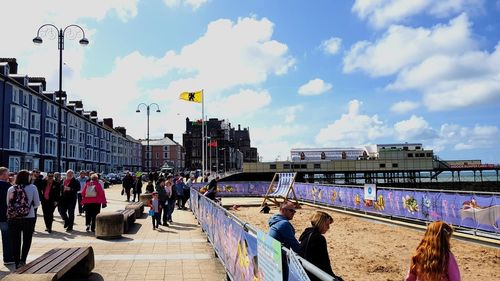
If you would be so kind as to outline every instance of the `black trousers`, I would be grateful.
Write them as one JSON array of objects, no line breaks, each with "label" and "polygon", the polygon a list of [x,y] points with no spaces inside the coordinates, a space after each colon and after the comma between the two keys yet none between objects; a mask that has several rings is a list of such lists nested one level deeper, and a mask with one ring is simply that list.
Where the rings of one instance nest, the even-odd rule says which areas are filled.
[{"label": "black trousers", "polygon": [[183,192],[182,209],[183,208],[184,210],[185,206],[186,202],[187,202],[189,198],[190,200],[190,189],[184,189]]},{"label": "black trousers", "polygon": [[[164,204],[168,201],[159,201],[159,203],[161,206],[160,213],[159,213],[162,218],[163,225],[164,224],[166,224],[168,220],[168,206]],[[163,213],[163,216],[161,216],[161,213]]]},{"label": "black trousers", "polygon": [[54,217],[54,211],[56,207],[52,201],[44,201],[46,202],[42,202],[42,208],[45,225],[46,225],[46,229],[50,231],[52,230],[52,225]]},{"label": "black trousers", "polygon": [[72,201],[62,201],[59,203],[58,210],[64,222],[68,229],[73,229],[75,214],[76,200]]},{"label": "black trousers", "polygon": [[96,221],[96,215],[100,213],[101,205],[102,204],[96,203],[87,203],[89,204],[85,204],[85,209],[86,215],[85,219],[87,227],[88,226],[90,226],[91,230],[91,231],[95,231]]},{"label": "black trousers", "polygon": [[82,202],[82,197],[81,193],[79,193],[77,194],[78,206],[78,211],[80,215],[83,214],[84,210],[83,206],[81,202]]},{"label": "black trousers", "polygon": [[35,218],[21,218],[19,219],[13,219],[8,221],[9,234],[12,242],[12,246],[14,261],[17,267],[20,262],[26,263],[27,257],[31,246],[33,234],[35,226]]},{"label": "black trousers", "polygon": [[160,224],[160,213],[158,212],[154,212],[153,216],[150,218],[152,218],[153,228],[158,228]]},{"label": "black trousers", "polygon": [[131,191],[131,187],[124,187],[127,198],[127,202],[130,201]]}]

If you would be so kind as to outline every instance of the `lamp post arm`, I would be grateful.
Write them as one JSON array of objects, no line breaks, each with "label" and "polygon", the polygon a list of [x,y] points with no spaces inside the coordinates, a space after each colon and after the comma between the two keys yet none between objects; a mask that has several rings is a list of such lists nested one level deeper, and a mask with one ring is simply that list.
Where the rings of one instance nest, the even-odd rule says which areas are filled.
[{"label": "lamp post arm", "polygon": [[75,27],[79,28],[82,32],[83,34],[83,38],[85,38],[85,32],[81,26],[75,24],[71,24],[71,25],[66,26],[63,31],[62,34],[63,32],[63,36],[64,35],[67,29],[71,27]]},{"label": "lamp post arm", "polygon": [[41,26],[39,28],[37,32],[37,36],[41,35],[40,34],[40,30],[45,27],[48,26],[50,26],[56,29],[57,31],[58,32],[59,32],[59,28],[52,24],[48,23],[49,24],[44,24]]}]

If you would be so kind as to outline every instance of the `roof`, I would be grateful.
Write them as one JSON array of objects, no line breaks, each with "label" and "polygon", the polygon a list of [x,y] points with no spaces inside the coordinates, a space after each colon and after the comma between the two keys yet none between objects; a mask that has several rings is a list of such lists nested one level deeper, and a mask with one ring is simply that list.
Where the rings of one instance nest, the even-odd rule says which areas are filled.
[{"label": "roof", "polygon": [[[165,146],[170,145],[180,145],[180,144],[174,141],[169,138],[166,137],[162,139],[150,139],[149,141],[149,145]],[[141,144],[143,145],[147,145],[147,140],[141,140]]]}]

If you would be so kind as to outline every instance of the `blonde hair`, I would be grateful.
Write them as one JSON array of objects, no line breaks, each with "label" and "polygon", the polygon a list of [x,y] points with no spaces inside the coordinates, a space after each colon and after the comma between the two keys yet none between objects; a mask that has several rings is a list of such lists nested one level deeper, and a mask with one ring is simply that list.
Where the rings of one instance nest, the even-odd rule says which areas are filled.
[{"label": "blonde hair", "polygon": [[94,173],[90,175],[91,180],[98,180],[99,177],[98,176],[96,173]]},{"label": "blonde hair", "polygon": [[318,229],[322,229],[325,225],[333,223],[333,219],[328,213],[321,211],[316,211],[313,215],[310,220],[312,226]]},{"label": "blonde hair", "polygon": [[423,238],[417,248],[415,253],[411,259],[410,272],[416,276],[420,280],[426,281],[437,280],[443,280],[446,276],[448,264],[450,248],[450,240],[453,230],[451,226],[441,221],[437,221],[432,223],[428,226]]}]

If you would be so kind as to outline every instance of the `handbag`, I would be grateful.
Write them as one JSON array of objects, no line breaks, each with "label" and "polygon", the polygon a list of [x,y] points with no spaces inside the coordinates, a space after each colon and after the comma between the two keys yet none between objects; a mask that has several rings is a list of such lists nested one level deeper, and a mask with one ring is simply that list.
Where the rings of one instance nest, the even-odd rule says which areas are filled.
[{"label": "handbag", "polygon": [[97,193],[94,185],[89,185],[86,190],[85,197],[89,198],[93,198],[97,197]]},{"label": "handbag", "polygon": [[126,189],[122,188],[121,193],[122,197],[124,194],[125,190]]},{"label": "handbag", "polygon": [[154,216],[154,212],[155,214],[154,210],[150,209],[152,210],[149,210],[149,214],[148,212],[149,216]]}]

